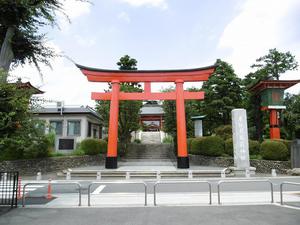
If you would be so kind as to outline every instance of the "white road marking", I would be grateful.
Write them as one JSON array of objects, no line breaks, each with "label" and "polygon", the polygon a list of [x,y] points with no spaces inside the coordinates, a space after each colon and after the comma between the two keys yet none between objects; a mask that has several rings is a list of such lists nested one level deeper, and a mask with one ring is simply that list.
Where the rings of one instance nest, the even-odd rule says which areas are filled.
[{"label": "white road marking", "polygon": [[97,187],[92,193],[93,195],[96,194],[100,194],[100,192],[107,186],[105,185],[101,185]]}]

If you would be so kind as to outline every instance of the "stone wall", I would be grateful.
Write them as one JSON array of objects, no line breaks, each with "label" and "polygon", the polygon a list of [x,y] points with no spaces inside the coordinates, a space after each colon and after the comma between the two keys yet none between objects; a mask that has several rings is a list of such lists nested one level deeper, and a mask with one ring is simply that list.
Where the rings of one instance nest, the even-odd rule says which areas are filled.
[{"label": "stone wall", "polygon": [[[259,173],[264,173],[269,174],[271,173],[271,169],[276,169],[277,173],[282,174],[286,174],[288,169],[291,169],[291,166],[290,161],[281,161],[261,160],[250,160],[250,164],[252,167],[256,167],[256,172]],[[227,167],[234,166],[234,162],[233,158],[217,157],[212,157],[197,155],[190,155],[190,162],[196,165],[207,166],[223,167]]]},{"label": "stone wall", "polygon": [[52,172],[56,172],[61,171],[65,169],[84,166],[95,166],[104,164],[104,155],[98,155],[94,156],[73,156],[55,157],[39,159],[16,160],[14,161],[4,161],[0,162],[0,171],[19,171],[23,175],[36,175],[37,172],[47,173]]},{"label": "stone wall", "polygon": [[[20,160],[10,161],[4,161],[0,162],[0,171],[19,171],[23,175],[36,175],[37,172],[48,173],[61,171],[70,168],[88,166],[100,166],[104,164],[105,155],[98,156],[75,156],[55,157],[39,159]],[[272,169],[276,169],[278,173],[282,174],[286,174],[288,169],[291,169],[290,161],[281,161],[259,160],[250,160],[250,165],[256,168],[256,173],[265,173],[270,174]],[[204,166],[227,167],[233,166],[234,162],[233,158],[217,157],[210,157],[198,155],[190,155],[190,160],[191,164],[199,165]]]}]

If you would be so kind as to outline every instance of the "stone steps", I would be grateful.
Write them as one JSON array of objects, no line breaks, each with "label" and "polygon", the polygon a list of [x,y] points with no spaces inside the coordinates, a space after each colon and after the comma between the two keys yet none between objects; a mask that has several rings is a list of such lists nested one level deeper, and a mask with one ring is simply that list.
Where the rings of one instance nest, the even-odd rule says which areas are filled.
[{"label": "stone steps", "polygon": [[165,159],[170,159],[170,154],[172,147],[170,144],[139,144],[133,143],[128,146],[128,147],[127,151],[125,155],[125,159],[139,159],[143,160],[152,159],[156,159],[160,160]]},{"label": "stone steps", "polygon": [[141,142],[144,144],[160,144],[161,142],[160,132],[142,132],[141,135]]}]

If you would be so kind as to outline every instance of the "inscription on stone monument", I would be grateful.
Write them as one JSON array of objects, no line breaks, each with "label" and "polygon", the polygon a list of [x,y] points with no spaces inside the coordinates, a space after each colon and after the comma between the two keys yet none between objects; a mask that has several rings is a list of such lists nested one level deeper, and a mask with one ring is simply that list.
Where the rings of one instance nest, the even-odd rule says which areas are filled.
[{"label": "inscription on stone monument", "polygon": [[233,110],[232,111],[232,126],[233,136],[234,158],[234,166],[239,169],[246,169],[250,167],[249,158],[249,151],[248,134],[247,119],[246,110],[244,109],[235,109]]}]

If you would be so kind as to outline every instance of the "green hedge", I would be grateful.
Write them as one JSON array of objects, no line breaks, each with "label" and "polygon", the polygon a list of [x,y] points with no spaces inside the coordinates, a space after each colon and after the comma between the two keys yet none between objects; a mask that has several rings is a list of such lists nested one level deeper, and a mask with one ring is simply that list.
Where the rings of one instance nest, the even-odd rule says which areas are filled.
[{"label": "green hedge", "polygon": [[286,146],[282,142],[271,140],[267,140],[262,143],[260,148],[261,154],[263,159],[270,160],[278,160],[283,161],[288,159],[288,150]]},{"label": "green hedge", "polygon": [[44,136],[45,137],[41,137],[37,140],[32,141],[31,145],[28,148],[24,149],[23,156],[24,154],[24,158],[32,159],[33,158],[44,158],[48,156],[49,152],[49,148],[50,144],[48,138]]},{"label": "green hedge", "polygon": [[84,140],[80,143],[80,148],[85,154],[90,155],[96,155],[101,153],[105,153],[107,149],[107,142],[103,140],[97,139],[93,139],[89,138]]},{"label": "green hedge", "polygon": [[[260,143],[257,141],[253,140],[249,140],[249,155],[258,155],[260,151]],[[230,138],[225,141],[225,153],[231,156],[233,156],[233,142],[232,138]]]},{"label": "green hedge", "polygon": [[254,140],[249,140],[249,154],[252,155],[258,155],[260,152],[260,143],[258,141]]},{"label": "green hedge", "polygon": [[196,139],[192,140],[191,147],[191,154],[195,154],[209,156],[221,156],[224,152],[224,143],[223,139],[217,136],[211,136],[207,137],[195,138]]},{"label": "green hedge", "polygon": [[230,138],[226,140],[225,143],[225,153],[231,156],[233,156],[233,150],[234,152],[233,147],[233,140],[234,139]]},{"label": "green hedge", "polygon": [[295,129],[295,137],[296,139],[300,139],[300,125],[297,125]]},{"label": "green hedge", "polygon": [[200,153],[201,149],[200,150],[201,146],[201,141],[205,138],[203,137],[199,137],[195,138],[190,138],[192,139],[188,140],[188,144],[187,144],[189,148],[189,144],[190,146],[190,153],[193,154],[198,155],[202,153]]},{"label": "green hedge", "polygon": [[215,130],[216,136],[218,136],[222,138],[224,140],[228,140],[226,139],[232,138],[232,126],[230,125],[224,125],[217,127]]},{"label": "green hedge", "polygon": [[188,138],[187,141],[187,147],[189,152],[193,151],[191,149],[192,141],[196,138]]},{"label": "green hedge", "polygon": [[271,139],[273,140],[269,139],[265,139],[265,141],[275,141],[283,143],[287,148],[288,150],[288,157],[290,157],[291,151],[291,146],[292,142],[291,140],[279,139]]}]

